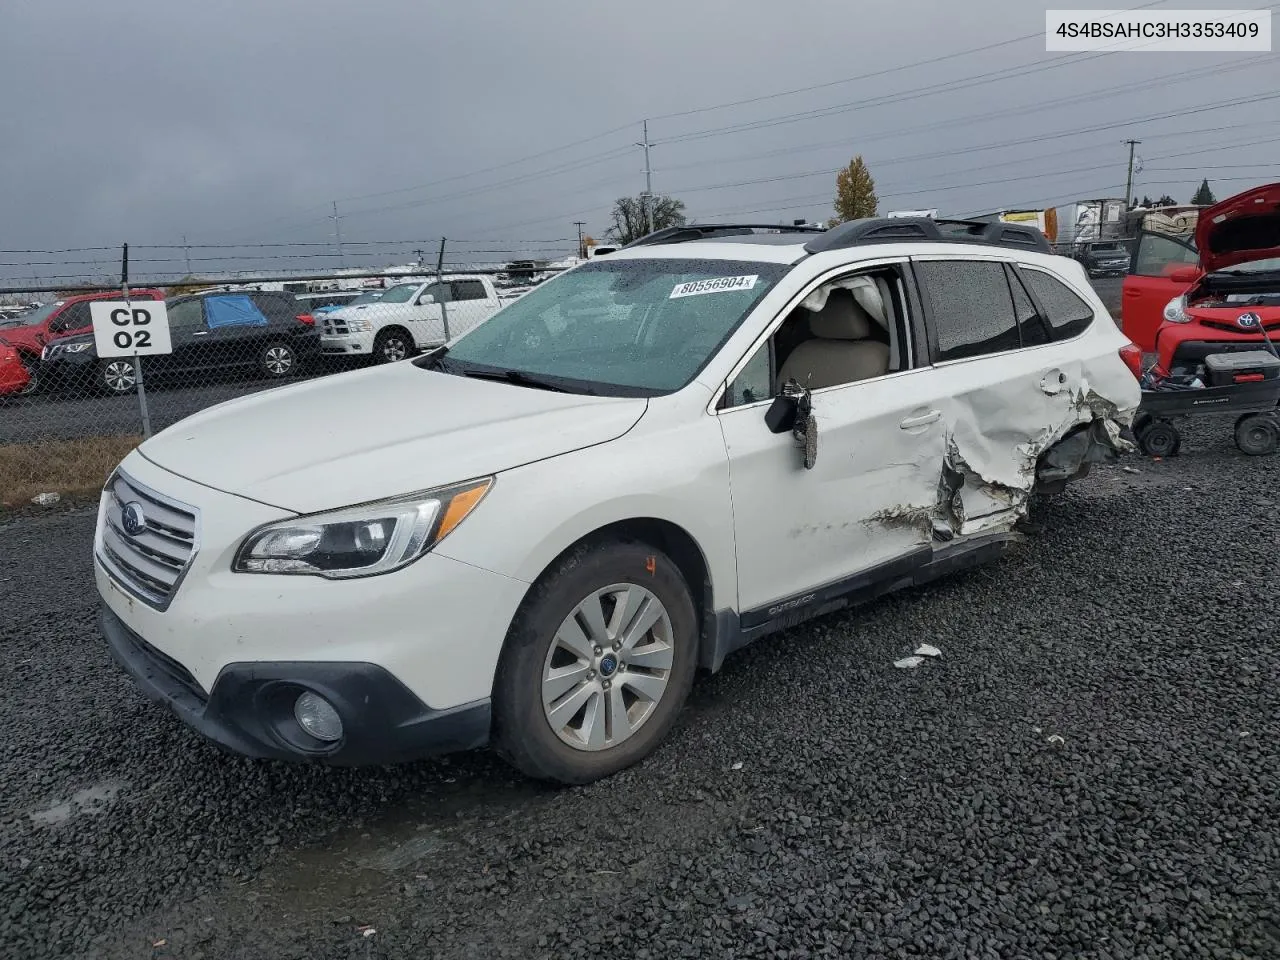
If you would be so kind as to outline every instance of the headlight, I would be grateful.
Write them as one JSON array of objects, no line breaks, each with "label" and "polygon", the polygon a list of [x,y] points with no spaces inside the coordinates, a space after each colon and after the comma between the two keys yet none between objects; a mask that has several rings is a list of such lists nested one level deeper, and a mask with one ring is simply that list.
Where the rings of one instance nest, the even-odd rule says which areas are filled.
[{"label": "headlight", "polygon": [[368,332],[371,328],[371,324],[370,320],[361,318],[362,319],[350,319],[346,321],[347,328],[351,332]]},{"label": "headlight", "polygon": [[62,348],[68,353],[82,353],[94,345],[88,342],[68,344]]},{"label": "headlight", "polygon": [[314,575],[337,579],[374,575],[396,570],[416,560],[444,538],[476,507],[493,483],[493,477],[408,497],[382,501],[273,524],[252,532],[241,545],[232,568],[235,572]]},{"label": "headlight", "polygon": [[1168,303],[1164,309],[1163,316],[1166,321],[1174,323],[1188,323],[1192,321],[1192,317],[1186,312],[1186,301],[1185,296],[1179,296]]},{"label": "headlight", "polygon": [[62,349],[60,346],[54,345],[48,345],[43,348],[41,354],[41,360],[44,361],[49,359],[54,354]]}]

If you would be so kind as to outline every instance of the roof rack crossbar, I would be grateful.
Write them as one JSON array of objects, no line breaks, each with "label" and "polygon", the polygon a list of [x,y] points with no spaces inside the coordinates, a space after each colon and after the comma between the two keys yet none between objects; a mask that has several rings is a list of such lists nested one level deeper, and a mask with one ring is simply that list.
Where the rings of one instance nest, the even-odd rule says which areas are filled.
[{"label": "roof rack crossbar", "polygon": [[828,230],[806,243],[805,248],[810,254],[877,243],[910,242],[959,242],[1025,249],[1052,254],[1053,250],[1046,236],[1037,228],[1023,224],[919,217],[898,218],[867,218],[847,222]]},{"label": "roof rack crossbar", "polygon": [[748,235],[756,230],[767,230],[782,233],[824,233],[826,228],[808,225],[744,223],[700,224],[695,223],[665,228],[643,236],[626,245],[623,249],[645,245],[685,242],[700,239],[707,239],[719,236],[739,236]]}]

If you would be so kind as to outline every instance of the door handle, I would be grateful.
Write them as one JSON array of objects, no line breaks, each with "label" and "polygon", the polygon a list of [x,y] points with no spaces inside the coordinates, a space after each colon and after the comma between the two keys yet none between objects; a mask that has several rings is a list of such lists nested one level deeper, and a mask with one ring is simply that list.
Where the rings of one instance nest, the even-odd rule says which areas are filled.
[{"label": "door handle", "polygon": [[931,410],[925,413],[909,417],[901,421],[900,428],[904,430],[908,430],[933,423],[940,419],[942,413],[938,410]]}]

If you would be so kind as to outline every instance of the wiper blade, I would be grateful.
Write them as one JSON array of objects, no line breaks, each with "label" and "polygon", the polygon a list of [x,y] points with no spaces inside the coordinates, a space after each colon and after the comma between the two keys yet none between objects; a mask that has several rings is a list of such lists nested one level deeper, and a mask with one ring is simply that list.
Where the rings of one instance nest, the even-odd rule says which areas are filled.
[{"label": "wiper blade", "polygon": [[436,368],[444,372],[471,378],[492,380],[556,392],[575,394],[590,394],[593,392],[585,388],[571,388],[555,378],[545,377],[514,369],[482,369],[465,366],[455,361],[442,358],[435,363]]}]

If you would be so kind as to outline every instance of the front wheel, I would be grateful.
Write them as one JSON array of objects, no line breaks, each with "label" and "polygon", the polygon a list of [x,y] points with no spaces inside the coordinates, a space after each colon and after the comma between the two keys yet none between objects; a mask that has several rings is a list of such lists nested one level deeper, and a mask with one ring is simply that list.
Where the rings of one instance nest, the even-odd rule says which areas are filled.
[{"label": "front wheel", "polygon": [[406,334],[398,330],[387,330],[378,335],[374,344],[373,351],[375,362],[382,363],[390,363],[406,359],[412,353],[412,343]]},{"label": "front wheel", "polygon": [[106,391],[113,394],[123,394],[131,392],[135,389],[137,381],[136,369],[133,361],[129,359],[115,359],[105,361],[101,364],[99,382]]},{"label": "front wheel", "polygon": [[609,543],[581,549],[564,560],[534,587],[510,630],[497,672],[494,691],[494,744],[501,756],[530,777],[568,784],[587,784],[629,767],[649,754],[669,731],[692,686],[699,637],[694,604],[687,584],[675,564],[661,552],[639,543]]}]

